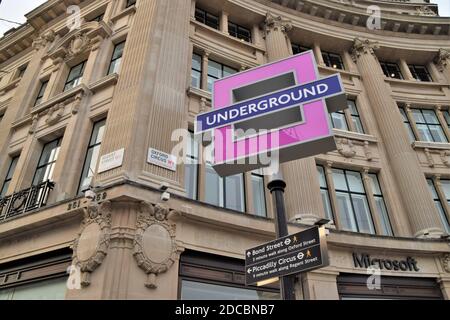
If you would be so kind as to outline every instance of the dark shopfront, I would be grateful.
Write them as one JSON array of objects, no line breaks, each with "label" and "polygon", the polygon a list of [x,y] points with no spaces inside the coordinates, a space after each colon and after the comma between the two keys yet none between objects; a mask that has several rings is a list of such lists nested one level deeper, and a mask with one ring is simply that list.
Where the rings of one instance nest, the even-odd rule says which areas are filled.
[{"label": "dark shopfront", "polygon": [[370,275],[348,274],[341,274],[337,277],[338,291],[341,300],[389,300],[393,299],[410,300],[439,300],[443,299],[442,293],[439,285],[436,279],[430,278],[399,277],[387,276],[381,276],[380,283],[380,289],[376,289],[370,290],[367,284]]},{"label": "dark shopfront", "polygon": [[245,286],[244,264],[244,260],[230,258],[196,251],[187,250],[180,256],[179,281],[179,299],[184,300],[269,300],[280,299],[279,288],[278,282],[271,285],[261,287],[251,286]]}]

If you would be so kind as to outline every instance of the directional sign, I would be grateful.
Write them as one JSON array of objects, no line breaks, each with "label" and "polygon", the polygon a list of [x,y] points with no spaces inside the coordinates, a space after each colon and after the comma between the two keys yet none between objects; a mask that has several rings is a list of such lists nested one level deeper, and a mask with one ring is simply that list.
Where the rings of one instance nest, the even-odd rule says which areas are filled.
[{"label": "directional sign", "polygon": [[314,269],[320,268],[328,265],[328,256],[324,228],[316,227],[264,244],[246,251],[246,285],[252,284],[273,278],[299,273]]}]

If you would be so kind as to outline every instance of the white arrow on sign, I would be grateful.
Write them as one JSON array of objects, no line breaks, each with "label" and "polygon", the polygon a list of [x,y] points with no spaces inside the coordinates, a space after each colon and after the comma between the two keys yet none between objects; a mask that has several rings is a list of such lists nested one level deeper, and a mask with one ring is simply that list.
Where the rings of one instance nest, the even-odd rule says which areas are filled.
[{"label": "white arrow on sign", "polygon": [[248,258],[249,257],[251,256],[251,252],[249,250],[247,253]]},{"label": "white arrow on sign", "polygon": [[248,274],[250,274],[251,273],[251,269],[250,268],[247,270]]}]

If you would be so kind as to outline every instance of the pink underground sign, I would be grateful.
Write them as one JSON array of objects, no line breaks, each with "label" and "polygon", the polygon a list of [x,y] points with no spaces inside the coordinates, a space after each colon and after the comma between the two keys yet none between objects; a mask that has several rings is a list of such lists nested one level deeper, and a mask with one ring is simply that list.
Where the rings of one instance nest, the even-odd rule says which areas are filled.
[{"label": "pink underground sign", "polygon": [[209,132],[214,146],[213,157],[213,167],[220,176],[227,176],[269,166],[273,160],[281,163],[335,150],[336,148],[328,112],[333,112],[347,108],[346,97],[340,76],[337,74],[320,79],[313,52],[309,51],[297,55],[249,70],[215,81],[213,86],[212,111],[197,115],[195,125],[195,135],[204,137]]}]

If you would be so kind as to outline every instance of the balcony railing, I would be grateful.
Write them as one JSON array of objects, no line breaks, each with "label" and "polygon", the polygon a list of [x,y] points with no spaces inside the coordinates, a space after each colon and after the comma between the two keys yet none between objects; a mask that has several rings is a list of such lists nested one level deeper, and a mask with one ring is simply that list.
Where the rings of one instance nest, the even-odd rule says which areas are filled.
[{"label": "balcony railing", "polygon": [[40,208],[45,206],[50,192],[54,187],[54,183],[50,181],[47,181],[40,184],[18,192],[0,199],[0,223],[12,217],[20,215]]}]

